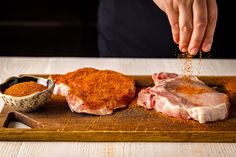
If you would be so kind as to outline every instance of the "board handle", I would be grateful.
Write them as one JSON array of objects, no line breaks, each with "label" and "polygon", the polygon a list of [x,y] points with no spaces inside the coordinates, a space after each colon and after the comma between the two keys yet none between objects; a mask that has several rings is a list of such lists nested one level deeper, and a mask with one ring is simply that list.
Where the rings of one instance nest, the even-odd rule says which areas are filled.
[{"label": "board handle", "polygon": [[0,126],[4,128],[8,128],[10,122],[15,121],[22,123],[25,125],[29,126],[31,128],[43,128],[43,125],[39,122],[33,119],[28,116],[16,111],[12,111],[7,114],[7,116],[3,117],[1,117],[1,119]]}]

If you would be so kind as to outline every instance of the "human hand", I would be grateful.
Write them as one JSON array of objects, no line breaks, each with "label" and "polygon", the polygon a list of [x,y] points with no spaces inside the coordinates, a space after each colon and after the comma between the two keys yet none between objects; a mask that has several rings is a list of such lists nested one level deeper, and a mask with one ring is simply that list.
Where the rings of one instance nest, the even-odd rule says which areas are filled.
[{"label": "human hand", "polygon": [[179,49],[183,52],[187,52],[191,55],[196,55],[200,49],[205,52],[209,52],[211,48],[213,42],[213,38],[217,21],[217,13],[218,13],[216,0],[153,0],[161,10],[163,10],[167,15],[171,27],[173,38],[176,44],[179,44]]}]

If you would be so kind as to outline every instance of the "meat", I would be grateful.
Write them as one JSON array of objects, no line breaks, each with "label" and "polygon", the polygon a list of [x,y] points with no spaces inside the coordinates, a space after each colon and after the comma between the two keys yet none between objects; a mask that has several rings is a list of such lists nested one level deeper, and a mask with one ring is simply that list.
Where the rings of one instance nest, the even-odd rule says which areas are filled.
[{"label": "meat", "polygon": [[218,92],[212,88],[208,86],[203,82],[196,77],[187,77],[182,75],[178,75],[173,73],[161,73],[155,74],[152,77],[156,86],[143,89],[139,92],[137,101],[138,105],[142,106],[148,109],[153,109],[166,115],[178,118],[185,119],[193,119],[199,121],[199,123],[203,123],[226,119],[225,118],[228,116],[229,105],[230,107],[229,99],[227,95],[223,93]]},{"label": "meat", "polygon": [[82,68],[84,69],[79,69],[73,72],[68,73],[64,75],[54,75],[50,76],[55,82],[54,94],[65,96],[66,99],[71,110],[80,113],[86,113],[98,115],[103,115],[112,114],[115,109],[126,107],[134,98],[135,94],[135,84],[134,80],[129,77],[117,72],[109,70],[99,70],[91,68]]}]

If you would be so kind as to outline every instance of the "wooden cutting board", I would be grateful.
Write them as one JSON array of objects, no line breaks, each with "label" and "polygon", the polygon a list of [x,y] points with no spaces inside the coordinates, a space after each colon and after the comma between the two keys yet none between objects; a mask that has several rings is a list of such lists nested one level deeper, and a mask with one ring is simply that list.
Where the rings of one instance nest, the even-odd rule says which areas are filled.
[{"label": "wooden cutting board", "polygon": [[[181,120],[163,115],[153,110],[144,109],[143,107],[137,106],[136,101],[134,101],[126,108],[115,111],[114,114],[105,116],[99,116],[84,114],[80,114],[71,112],[64,98],[57,96],[53,96],[51,101],[35,112],[29,113],[24,113],[15,111],[5,105],[0,115],[0,140],[13,141],[163,141],[174,142],[178,141],[191,142],[236,142],[236,76],[231,77],[223,76],[216,77],[206,76],[198,77],[211,86],[215,86],[217,90],[227,93],[229,95],[231,104],[229,117],[226,120],[204,124],[200,124],[193,120]],[[131,76],[135,79],[137,88],[142,88],[154,85],[151,76]],[[18,121],[31,127],[33,129],[17,128],[7,128],[10,121]],[[36,75],[39,76],[48,77],[48,75]]]}]

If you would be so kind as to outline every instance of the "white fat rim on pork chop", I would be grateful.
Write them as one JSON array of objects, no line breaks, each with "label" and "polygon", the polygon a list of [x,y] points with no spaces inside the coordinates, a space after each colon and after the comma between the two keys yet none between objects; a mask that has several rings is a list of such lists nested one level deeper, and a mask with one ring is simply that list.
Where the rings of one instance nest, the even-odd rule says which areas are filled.
[{"label": "white fat rim on pork chop", "polygon": [[223,103],[222,103],[215,106],[207,107],[194,107],[190,109],[186,109],[191,117],[194,119],[199,121],[199,123],[204,123],[213,121],[222,120],[226,118],[228,114],[227,104]]},{"label": "white fat rim on pork chop", "polygon": [[67,96],[69,92],[70,89],[71,88],[66,85],[62,83],[56,83],[53,91],[53,94],[58,95]]}]

